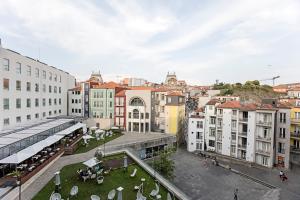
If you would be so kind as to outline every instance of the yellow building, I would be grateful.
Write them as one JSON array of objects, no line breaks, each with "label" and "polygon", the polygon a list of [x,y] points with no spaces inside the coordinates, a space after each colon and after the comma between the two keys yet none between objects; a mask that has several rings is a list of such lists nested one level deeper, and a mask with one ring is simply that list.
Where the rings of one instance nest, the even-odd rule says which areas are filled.
[{"label": "yellow building", "polygon": [[291,163],[300,165],[300,107],[298,106],[294,106],[291,110],[291,125],[290,129],[291,133],[290,138],[291,142],[290,145],[291,145],[290,149],[291,153],[290,160]]},{"label": "yellow building", "polygon": [[169,93],[166,97],[165,114],[165,121],[166,123],[165,128],[165,132],[168,133],[172,134],[177,135],[177,141],[181,141],[185,138],[183,138],[184,133],[183,128],[184,124],[185,112],[185,102],[184,97],[181,93],[177,92],[171,92],[173,93]]}]

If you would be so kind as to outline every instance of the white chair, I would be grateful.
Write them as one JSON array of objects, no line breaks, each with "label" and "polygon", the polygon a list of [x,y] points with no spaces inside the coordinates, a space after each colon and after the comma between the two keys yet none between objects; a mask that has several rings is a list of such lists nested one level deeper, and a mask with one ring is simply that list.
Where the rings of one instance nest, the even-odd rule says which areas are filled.
[{"label": "white chair", "polygon": [[116,190],[114,189],[112,190],[108,193],[108,200],[113,200],[114,199],[116,194]]},{"label": "white chair", "polygon": [[130,176],[133,177],[135,177],[137,171],[136,167],[133,172]]},{"label": "white chair", "polygon": [[159,186],[156,182],[155,184],[156,188],[155,189],[151,191],[150,196],[151,197],[156,197],[157,194],[158,196],[159,190]]},{"label": "white chair", "polygon": [[100,200],[100,197],[96,195],[91,195],[90,199],[91,197],[91,200]]},{"label": "white chair", "polygon": [[147,198],[141,194],[143,193],[139,192],[141,191],[139,190],[138,189],[137,196],[136,200],[147,200]]},{"label": "white chair", "polygon": [[61,195],[58,193],[52,193],[50,197],[50,200],[61,200]]},{"label": "white chair", "polygon": [[77,196],[78,192],[78,186],[74,186],[71,188],[70,195],[72,197]]},{"label": "white chair", "polygon": [[102,184],[104,180],[104,177],[103,176],[99,176],[98,178],[97,176],[97,182],[98,184]]}]

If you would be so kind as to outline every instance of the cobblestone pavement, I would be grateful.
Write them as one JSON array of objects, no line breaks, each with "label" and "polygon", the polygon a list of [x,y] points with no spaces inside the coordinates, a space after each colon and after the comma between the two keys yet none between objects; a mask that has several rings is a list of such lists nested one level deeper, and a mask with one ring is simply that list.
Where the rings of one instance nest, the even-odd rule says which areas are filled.
[{"label": "cobblestone pavement", "polygon": [[173,182],[176,186],[184,192],[194,200],[233,200],[234,195],[233,194],[235,189],[238,188],[238,199],[245,200],[276,200],[279,192],[278,190],[272,190],[267,187],[241,176],[221,167],[218,167],[211,164],[210,160],[206,160],[179,148],[178,151],[174,154],[173,158],[175,162],[175,178]]},{"label": "cobblestone pavement", "polygon": [[[54,163],[40,176],[22,192],[22,200],[29,200],[33,198],[53,177],[55,172],[67,165],[83,162],[90,158],[94,155],[95,151],[98,147],[85,153],[72,155],[68,156],[64,156],[60,158]],[[151,134],[135,133],[125,133],[124,135],[111,141],[107,143],[106,142],[106,147],[107,151],[113,150],[117,150],[120,145],[128,144],[150,140],[166,137],[169,135],[156,133]],[[103,145],[100,147],[103,148]],[[17,200],[18,198],[14,199]]]}]

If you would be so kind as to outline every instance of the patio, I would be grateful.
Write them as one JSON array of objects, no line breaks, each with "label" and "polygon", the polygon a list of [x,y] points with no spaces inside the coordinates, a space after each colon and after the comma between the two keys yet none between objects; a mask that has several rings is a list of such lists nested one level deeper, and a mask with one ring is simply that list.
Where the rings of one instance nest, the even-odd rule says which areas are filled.
[{"label": "patio", "polygon": [[[86,166],[81,163],[66,166],[60,171],[61,183],[61,188],[60,193],[63,199],[70,198],[70,192],[73,186],[78,186],[78,193],[76,197],[70,199],[90,199],[91,195],[98,195],[102,199],[107,199],[108,193],[114,189],[116,190],[119,187],[123,187],[123,199],[128,199],[132,200],[137,198],[137,191],[134,186],[140,186],[144,178],[143,189],[143,196],[147,197],[147,199],[151,199],[149,196],[151,191],[155,189],[155,181],[153,177],[149,174],[141,167],[128,157],[128,168],[125,172],[123,166],[124,155],[126,154],[119,154],[106,157],[103,160],[104,171],[112,167],[112,170],[107,174],[103,173],[104,179],[102,184],[97,183],[96,179],[90,179],[83,181],[78,175],[77,170],[86,168]],[[49,199],[52,193],[55,189],[55,185],[53,181],[50,181],[33,199],[37,200],[42,199]],[[161,199],[167,199],[167,191],[161,184],[159,187],[159,194],[161,195]],[[137,168],[135,175],[131,176],[135,170]],[[117,190],[116,192],[115,200],[117,197]]]}]

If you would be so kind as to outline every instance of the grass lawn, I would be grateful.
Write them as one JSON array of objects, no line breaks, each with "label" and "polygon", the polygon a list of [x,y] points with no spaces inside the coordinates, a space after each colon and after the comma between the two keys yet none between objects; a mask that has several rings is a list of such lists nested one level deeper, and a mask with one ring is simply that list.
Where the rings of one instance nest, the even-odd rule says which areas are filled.
[{"label": "grass lawn", "polygon": [[[78,144],[79,144],[78,148],[77,149],[74,153],[75,154],[84,153],[93,149],[103,144],[104,144],[104,140],[99,140],[97,141],[95,137],[94,139],[90,139],[88,146],[85,146],[83,143],[83,139],[80,140]],[[105,143],[106,143],[119,137],[123,135],[122,133],[114,133],[112,137],[106,137],[105,139]]]},{"label": "grass lawn", "polygon": [[[77,185],[79,187],[79,191],[78,196],[72,199],[89,200],[90,196],[94,194],[100,196],[101,199],[107,199],[107,194],[113,189],[115,189],[121,186],[124,188],[123,193],[123,200],[135,200],[137,191],[134,191],[134,185],[141,185],[141,178],[145,178],[146,180],[144,184],[144,195],[149,199],[149,195],[151,191],[155,188],[155,183],[153,178],[149,174],[136,164],[130,165],[127,172],[124,172],[123,169],[116,169],[111,171],[111,173],[104,178],[104,182],[100,185],[97,184],[96,180],[88,180],[84,182],[79,179],[76,171],[80,168],[86,168],[81,163],[65,166],[61,171],[61,184],[62,188],[61,192],[62,198],[66,200],[69,196],[69,193],[73,185]],[[34,200],[49,199],[50,196],[55,187],[54,180],[53,178],[33,199]],[[164,187],[160,186],[160,190],[159,194],[161,194],[163,199],[167,199],[167,192]],[[138,170],[134,178],[130,177],[130,175],[135,167]],[[117,197],[116,193],[115,200]]]}]

